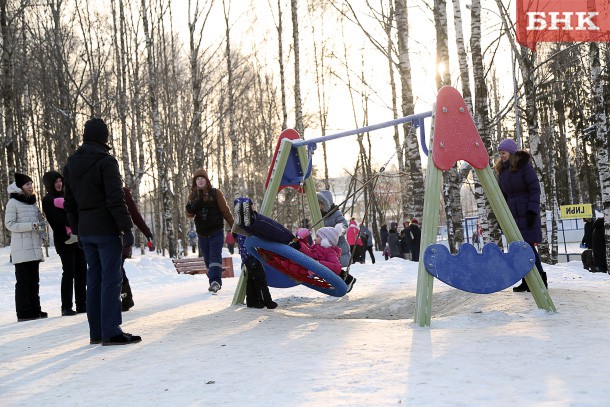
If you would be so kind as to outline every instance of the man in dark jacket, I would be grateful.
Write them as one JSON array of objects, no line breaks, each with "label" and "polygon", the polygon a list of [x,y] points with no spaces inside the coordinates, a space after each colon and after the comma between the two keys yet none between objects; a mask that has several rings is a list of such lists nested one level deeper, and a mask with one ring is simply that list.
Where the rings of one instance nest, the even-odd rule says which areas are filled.
[{"label": "man in dark jacket", "polygon": [[87,314],[89,323],[91,344],[114,345],[121,345],[141,342],[141,337],[124,333],[120,327],[122,321],[120,295],[122,278],[121,267],[122,235],[133,227],[132,221],[127,209],[122,188],[122,183],[117,160],[109,154],[109,131],[104,121],[96,117],[86,121],[83,136],[83,143],[69,159],[64,169],[65,191],[65,206],[72,231],[77,234],[84,250],[88,266],[87,283]]}]

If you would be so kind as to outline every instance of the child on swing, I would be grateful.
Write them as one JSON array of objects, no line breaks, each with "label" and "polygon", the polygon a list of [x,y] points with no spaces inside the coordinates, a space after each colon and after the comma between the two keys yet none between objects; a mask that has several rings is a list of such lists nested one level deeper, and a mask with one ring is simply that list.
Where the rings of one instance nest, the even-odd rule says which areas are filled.
[{"label": "child on swing", "polygon": [[335,227],[325,227],[318,230],[314,244],[310,246],[307,241],[310,232],[304,228],[298,229],[296,237],[286,228],[274,220],[254,211],[252,201],[248,198],[238,198],[234,201],[235,221],[233,232],[244,235],[251,234],[272,241],[287,244],[319,262],[341,277],[345,282],[350,292],[356,279],[342,270],[340,261],[341,249],[337,247],[339,238],[343,233],[343,228],[340,224]]}]

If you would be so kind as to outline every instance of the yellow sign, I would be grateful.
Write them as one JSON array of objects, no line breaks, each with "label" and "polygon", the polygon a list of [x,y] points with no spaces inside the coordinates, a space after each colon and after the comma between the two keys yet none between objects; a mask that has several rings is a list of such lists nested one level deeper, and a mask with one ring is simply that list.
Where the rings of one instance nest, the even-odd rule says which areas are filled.
[{"label": "yellow sign", "polygon": [[561,219],[589,218],[593,218],[592,204],[579,204],[575,205],[564,205],[560,206],[560,215]]}]

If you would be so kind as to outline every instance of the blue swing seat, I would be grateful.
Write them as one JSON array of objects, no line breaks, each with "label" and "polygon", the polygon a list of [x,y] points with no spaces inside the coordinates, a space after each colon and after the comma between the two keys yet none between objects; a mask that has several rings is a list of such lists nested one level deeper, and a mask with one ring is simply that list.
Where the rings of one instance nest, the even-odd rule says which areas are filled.
[{"label": "blue swing seat", "polygon": [[509,244],[508,253],[504,253],[496,244],[488,243],[483,246],[482,253],[478,253],[473,245],[467,244],[460,245],[457,255],[452,255],[446,246],[439,244],[434,244],[427,247],[423,256],[424,265],[428,273],[454,288],[473,293],[486,294],[500,291],[515,284],[531,271],[535,264],[535,258],[533,250],[530,245],[522,241],[514,241]]},{"label": "blue swing seat", "polygon": [[[347,286],[343,280],[329,269],[317,261],[295,249],[285,244],[269,241],[253,235],[246,238],[245,245],[249,253],[257,258],[264,266],[268,285],[272,287],[281,288],[286,288],[302,284],[310,288],[331,296],[340,297],[344,296],[347,291]],[[280,264],[276,261],[279,258],[283,258],[301,267],[303,272],[295,273],[275,267],[268,263]]]}]

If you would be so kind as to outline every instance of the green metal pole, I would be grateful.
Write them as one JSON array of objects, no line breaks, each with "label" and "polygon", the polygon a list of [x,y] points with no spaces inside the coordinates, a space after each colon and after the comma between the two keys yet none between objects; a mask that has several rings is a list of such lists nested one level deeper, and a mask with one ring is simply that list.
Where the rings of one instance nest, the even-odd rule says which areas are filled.
[{"label": "green metal pole", "polygon": [[[426,183],[424,197],[424,207],[422,223],[422,235],[420,245],[420,255],[418,269],[418,275],[416,297],[415,322],[422,326],[429,326],[431,319],[432,298],[434,277],[428,273],[425,267],[423,259],[423,254],[426,248],[431,244],[436,243],[437,232],[440,219],[440,197],[442,190],[442,171],[435,166],[432,159],[432,152],[430,149],[428,156]],[[433,130],[432,128],[429,145],[433,145]]]},{"label": "green metal pole", "polygon": [[[267,189],[265,192],[259,213],[269,217],[273,209],[281,182],[291,149],[291,144],[289,140],[284,139],[281,144],[276,161],[274,165]],[[231,305],[241,305],[245,302],[247,280],[247,276],[244,271],[245,267],[242,266],[242,271],[239,278]]]},{"label": "green metal pole", "polygon": [[[306,196],[313,224],[316,225],[314,231],[324,226],[319,223],[322,217],[318,201],[314,182],[312,177],[310,176],[305,179],[303,187],[304,187],[304,192]],[[303,173],[304,175],[309,164],[309,159],[305,145],[297,148],[299,158]]]}]

